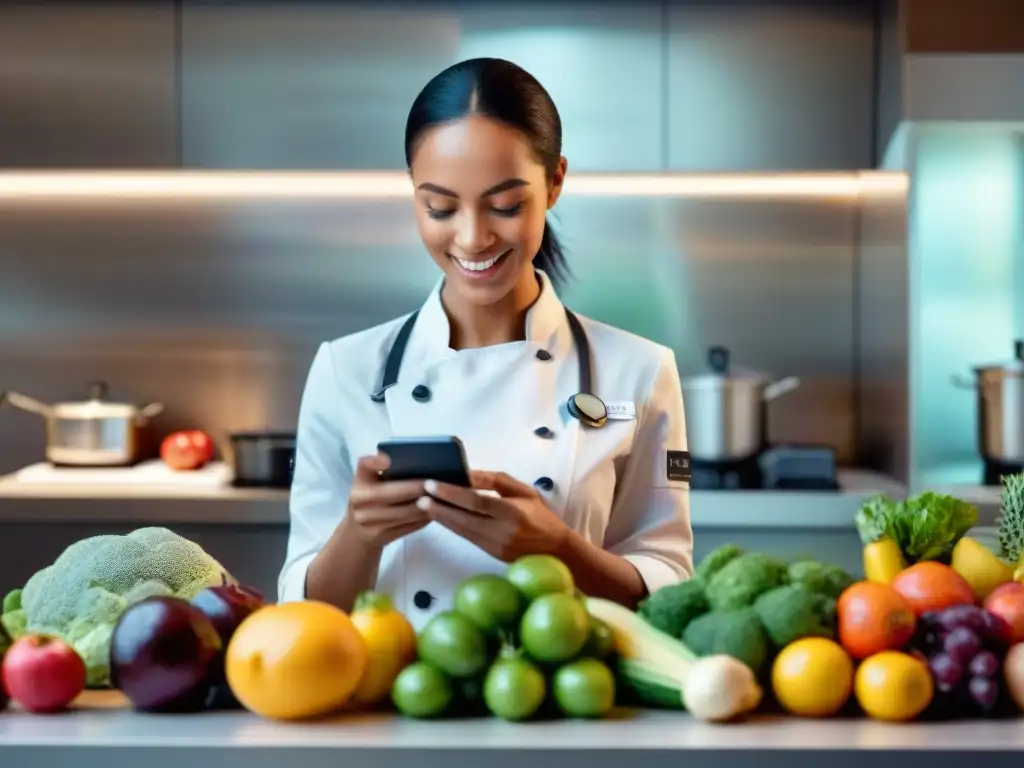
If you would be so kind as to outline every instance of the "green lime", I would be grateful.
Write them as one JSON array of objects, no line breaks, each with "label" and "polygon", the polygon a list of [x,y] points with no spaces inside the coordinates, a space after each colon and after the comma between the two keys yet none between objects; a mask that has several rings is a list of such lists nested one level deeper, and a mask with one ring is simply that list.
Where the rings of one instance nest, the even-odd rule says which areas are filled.
[{"label": "green lime", "polygon": [[433,665],[446,674],[455,678],[466,678],[474,676],[483,670],[488,660],[487,640],[482,631],[471,621],[462,615],[449,610],[435,615],[420,632],[417,644],[419,658]]},{"label": "green lime", "polygon": [[391,698],[397,710],[404,715],[417,718],[431,718],[443,715],[452,700],[454,693],[450,680],[438,669],[425,662],[419,661],[411,664],[403,669],[396,678],[392,686]]},{"label": "green lime", "polygon": [[573,577],[567,566],[557,558],[549,555],[528,555],[520,558],[510,565],[505,576],[529,601],[549,593],[566,593],[571,594],[576,590]]},{"label": "green lime", "polygon": [[613,707],[615,698],[615,679],[607,665],[593,658],[583,658],[562,667],[554,674],[553,689],[555,699],[561,712],[569,717],[590,718],[603,716]]},{"label": "green lime", "polygon": [[492,574],[481,574],[472,577],[461,583],[454,594],[455,611],[469,619],[488,635],[495,635],[501,631],[514,628],[521,616],[524,602],[520,592],[505,578]]},{"label": "green lime", "polygon": [[614,653],[614,637],[609,627],[602,621],[594,617],[590,617],[590,633],[583,650],[585,655],[601,660],[606,659]]},{"label": "green lime", "polygon": [[573,658],[582,650],[590,635],[590,617],[582,603],[571,594],[546,594],[534,600],[526,610],[520,624],[520,642],[530,657],[541,662],[561,663]]},{"label": "green lime", "polygon": [[490,667],[484,682],[484,700],[489,711],[497,717],[511,721],[520,721],[532,717],[539,709],[543,703],[546,695],[546,683],[544,675],[530,662],[519,656],[500,658]]}]

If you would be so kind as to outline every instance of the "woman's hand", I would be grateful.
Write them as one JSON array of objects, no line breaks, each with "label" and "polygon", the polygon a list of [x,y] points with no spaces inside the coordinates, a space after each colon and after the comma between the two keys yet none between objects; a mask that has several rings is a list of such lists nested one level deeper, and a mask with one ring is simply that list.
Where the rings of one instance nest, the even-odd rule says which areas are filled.
[{"label": "woman's hand", "polygon": [[[478,546],[492,556],[506,562],[511,562],[524,555],[553,553],[561,547],[569,533],[569,528],[546,504],[534,488],[518,481],[504,473],[474,472],[472,476],[473,488],[465,488],[433,481],[424,482],[423,488],[429,495],[419,499],[419,507],[433,520]],[[477,490],[497,491],[499,497],[480,495]]]},{"label": "woman's hand", "polygon": [[415,503],[423,495],[423,482],[414,480],[398,481],[382,481],[379,473],[389,467],[389,459],[385,454],[362,457],[358,462],[354,482],[350,493],[347,513],[343,523],[350,526],[364,543],[382,549],[388,544],[426,526],[432,520]]}]

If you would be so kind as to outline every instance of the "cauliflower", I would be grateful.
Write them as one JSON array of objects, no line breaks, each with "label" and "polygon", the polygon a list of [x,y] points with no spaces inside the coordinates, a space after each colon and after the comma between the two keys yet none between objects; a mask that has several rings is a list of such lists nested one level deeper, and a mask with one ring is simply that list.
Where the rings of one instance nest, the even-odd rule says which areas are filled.
[{"label": "cauliflower", "polygon": [[67,547],[54,563],[33,575],[22,589],[11,592],[4,601],[0,622],[13,639],[28,633],[56,635],[72,645],[86,662],[89,687],[109,686],[109,642],[117,620],[128,605],[153,595],[176,596],[188,600],[205,587],[237,581],[198,545],[163,527],[147,527],[122,535],[100,535],[80,540]]},{"label": "cauliflower", "polygon": [[706,588],[707,599],[712,609],[725,610],[751,606],[757,597],[768,590],[786,583],[788,579],[787,564],[760,553],[745,553],[731,559],[709,579]]},{"label": "cauliflower", "polygon": [[836,600],[798,585],[787,585],[772,589],[759,596],[753,607],[771,640],[777,647],[782,648],[799,639],[806,637],[821,637],[835,639]]},{"label": "cauliflower", "polygon": [[709,610],[702,582],[695,580],[688,580],[662,587],[641,602],[637,612],[652,626],[677,639],[681,638],[683,630],[693,619]]}]

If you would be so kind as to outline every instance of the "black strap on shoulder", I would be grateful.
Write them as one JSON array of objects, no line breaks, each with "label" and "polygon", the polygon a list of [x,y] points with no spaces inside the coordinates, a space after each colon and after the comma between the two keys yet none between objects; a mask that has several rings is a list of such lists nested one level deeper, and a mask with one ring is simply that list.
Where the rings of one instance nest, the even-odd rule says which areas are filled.
[{"label": "black strap on shoulder", "polygon": [[579,385],[581,393],[593,394],[593,387],[590,344],[585,331],[578,317],[566,307],[565,312],[572,334],[579,359]]},{"label": "black strap on shoulder", "polygon": [[383,402],[385,398],[385,391],[396,383],[408,341],[418,316],[418,310],[410,315],[402,326],[392,345],[386,361],[381,388],[371,395],[371,399],[375,402]]}]

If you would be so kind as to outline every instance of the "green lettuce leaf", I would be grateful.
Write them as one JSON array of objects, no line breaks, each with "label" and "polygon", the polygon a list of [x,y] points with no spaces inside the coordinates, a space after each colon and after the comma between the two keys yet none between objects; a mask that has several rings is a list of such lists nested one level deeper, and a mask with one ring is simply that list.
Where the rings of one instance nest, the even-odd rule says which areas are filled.
[{"label": "green lettuce leaf", "polygon": [[898,503],[893,522],[895,537],[908,559],[913,562],[925,560],[940,560],[949,556],[957,542],[976,524],[979,512],[975,506],[950,495],[926,492]]}]

